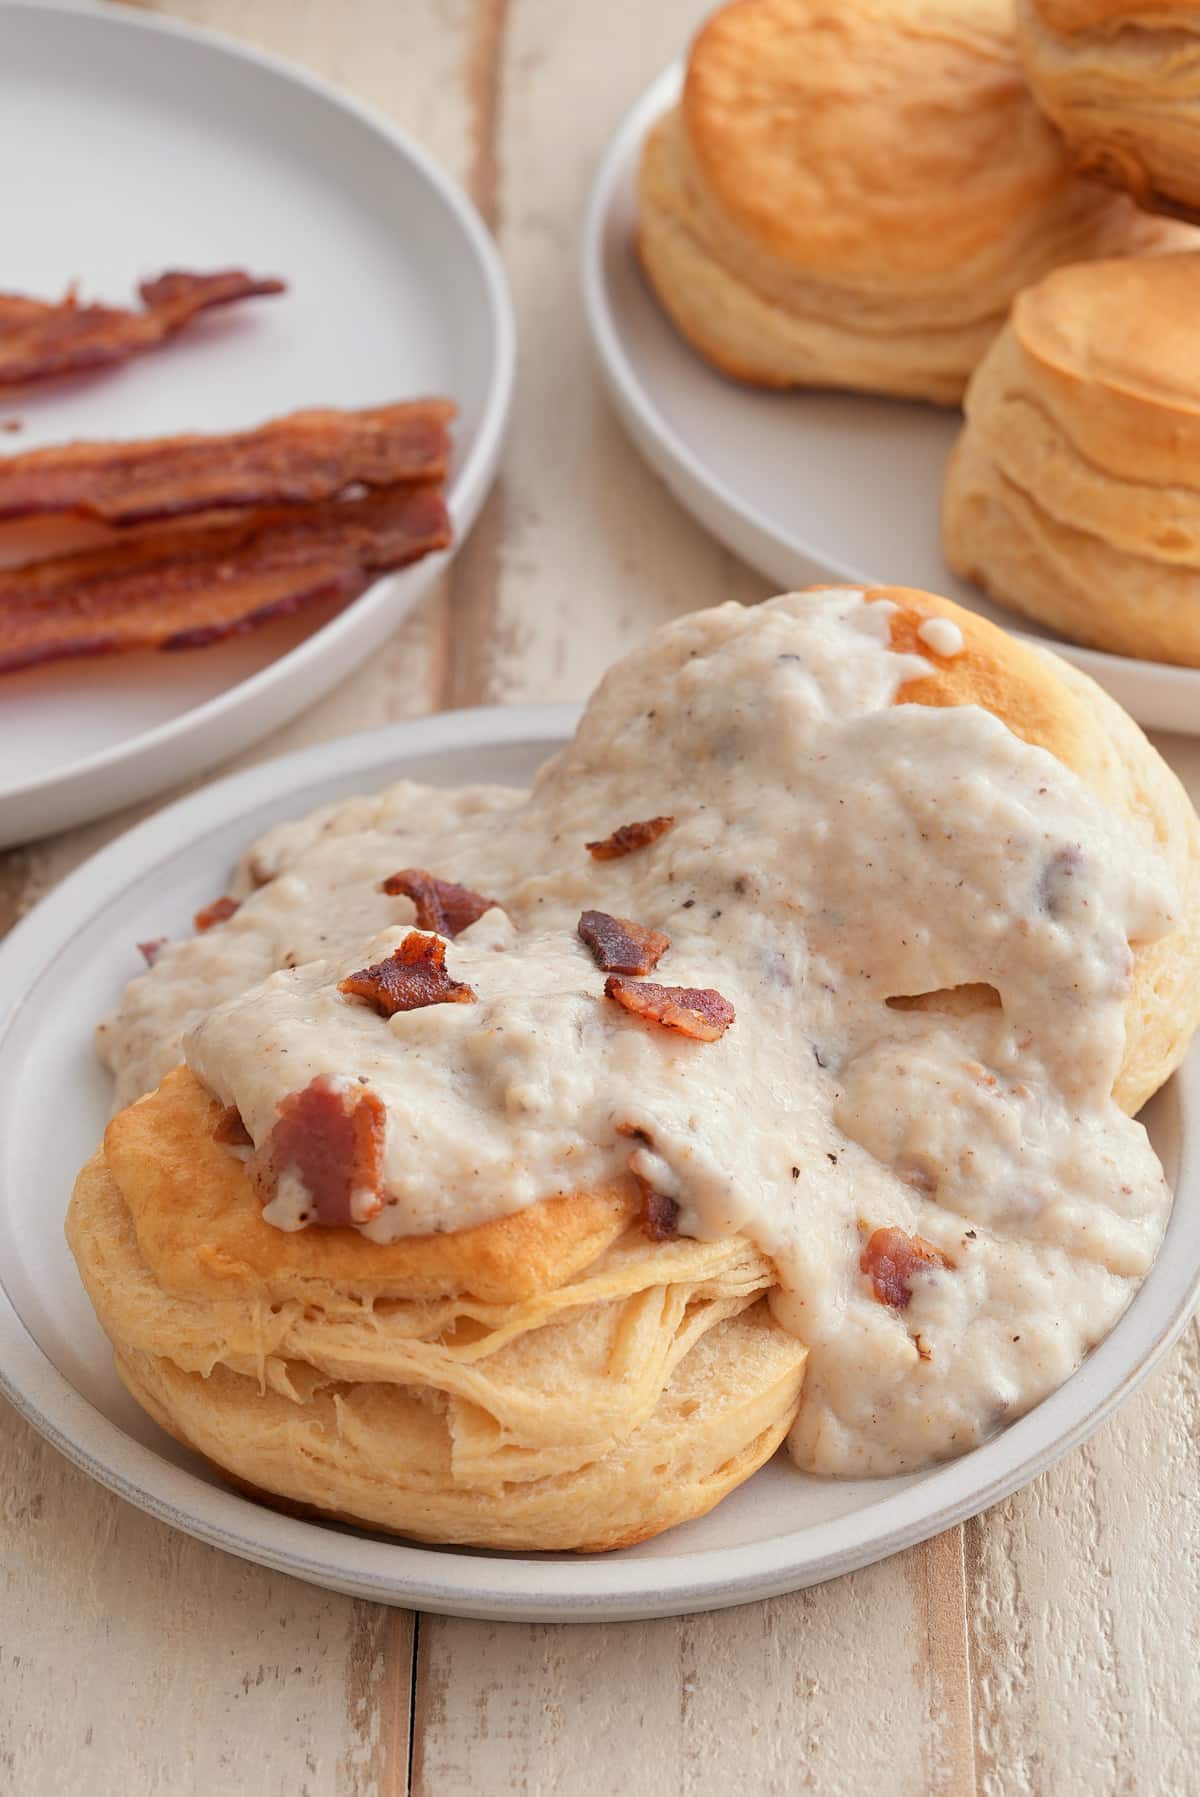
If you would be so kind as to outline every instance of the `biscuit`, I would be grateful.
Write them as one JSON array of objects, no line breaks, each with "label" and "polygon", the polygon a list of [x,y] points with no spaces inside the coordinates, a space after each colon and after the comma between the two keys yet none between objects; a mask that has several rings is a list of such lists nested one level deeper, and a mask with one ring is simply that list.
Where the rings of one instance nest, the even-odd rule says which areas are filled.
[{"label": "biscuit", "polygon": [[978,704],[1002,719],[1013,733],[1048,751],[1071,770],[1114,811],[1134,823],[1167,859],[1181,901],[1177,928],[1154,942],[1133,944],[1132,982],[1127,1006],[1124,1056],[1113,1094],[1123,1109],[1134,1116],[1177,1068],[1200,1021],[1200,819],[1179,780],[1128,714],[1086,675],[1046,649],[1023,643],[983,618],[942,598],[898,586],[871,590],[867,597],[886,596],[898,609],[891,622],[892,647],[911,650],[921,623],[929,617],[948,617],[958,624],[965,645],[961,654],[938,662],[928,678],[909,682],[900,689],[897,701],[939,705]]},{"label": "biscuit", "polygon": [[[628,1223],[637,1205],[632,1185],[627,1204],[552,1199],[518,1214],[541,1249],[537,1289],[487,1299],[512,1244],[510,1218],[434,1239],[456,1244],[458,1276],[429,1280],[420,1237],[375,1245],[344,1229],[283,1234],[266,1223],[245,1170],[212,1139],[219,1108],[185,1067],[110,1125],[106,1147],[82,1169],[70,1207],[67,1236],[125,1383],[153,1417],[221,1469],[270,1496],[411,1537],[498,1547],[599,1549],[630,1543],[704,1511],[772,1454],[795,1419],[806,1350],[773,1322],[762,1295],[775,1283],[774,1267],[745,1240],[652,1242]],[[583,1222],[536,1230],[548,1209]],[[227,1254],[233,1212],[245,1255]],[[405,1259],[412,1267],[411,1296],[403,1296]],[[307,1249],[299,1274],[291,1247]]]},{"label": "biscuit", "polygon": [[834,9],[805,0],[736,0],[709,19],[692,46],[681,104],[658,123],[646,143],[640,172],[637,249],[651,284],[685,338],[726,373],[767,387],[841,387],[955,403],[1019,289],[1061,263],[1173,244],[1183,229],[1144,219],[1127,200],[1078,179],[1060,142],[1027,93],[1016,51],[1009,0],[862,0]]},{"label": "biscuit", "polygon": [[1017,0],[1018,38],[1029,84],[1039,106],[1060,130],[1079,171],[1130,193],[1139,205],[1193,219],[1200,218],[1200,7],[1147,0]]},{"label": "biscuit", "polygon": [[971,382],[966,401],[966,423],[948,467],[943,504],[943,540],[948,563],[997,598],[1078,642],[1134,657],[1200,667],[1200,336],[1200,254],[1096,262],[1058,271],[1017,298],[1011,320]]},{"label": "biscuit", "polygon": [[[76,1183],[66,1230],[85,1285],[129,1390],[159,1423],[243,1488],[277,1506],[427,1540],[506,1549],[595,1551],[630,1544],[704,1512],[759,1467],[796,1423],[808,1352],[774,1317],[790,1298],[774,1260],[743,1234],[652,1241],[642,1230],[642,1196],[630,1175],[472,1227],[375,1243],[344,1227],[283,1232],[267,1221],[246,1165],[215,1138],[224,1110],[184,1066],[115,1118]],[[1200,1012],[1200,827],[1183,790],[1135,725],[1084,676],[945,600],[896,586],[868,590],[874,643],[924,657],[894,696],[898,706],[981,707],[1065,766],[1169,861],[1180,903],[1176,926],[1153,943],[1134,942],[1117,1101],[1132,1113],[1178,1064]],[[992,986],[975,984],[898,999],[897,1008],[969,1013],[1001,1002]],[[654,685],[671,657],[691,663],[686,620],[646,651]],[[933,1410],[908,1377],[920,1354],[901,1326],[888,1341],[927,1421]],[[740,630],[746,615],[731,606],[706,618],[720,633]],[[847,1248],[852,1279],[863,1270],[853,1223]],[[774,615],[801,620],[806,599],[798,594]],[[586,726],[567,755],[589,755]]]}]

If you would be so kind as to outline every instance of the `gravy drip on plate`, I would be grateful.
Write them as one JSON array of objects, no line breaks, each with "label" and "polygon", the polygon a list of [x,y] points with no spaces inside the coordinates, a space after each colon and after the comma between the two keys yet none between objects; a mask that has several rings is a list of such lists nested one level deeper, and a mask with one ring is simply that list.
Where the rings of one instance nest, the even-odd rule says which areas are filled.
[{"label": "gravy drip on plate", "polygon": [[[273,831],[246,856],[233,889],[241,909],[206,935],[164,948],[101,1030],[101,1051],[128,1102],[185,1054],[200,1079],[262,1145],[283,1100],[317,1078],[361,1084],[384,1101],[384,1207],[362,1230],[371,1239],[459,1228],[633,1171],[678,1209],[679,1229],[703,1237],[743,1231],[777,1261],[776,1315],[812,1352],[791,1452],[812,1472],[857,1476],[908,1471],[969,1448],[1058,1386],[1113,1324],[1151,1263],[1170,1198],[1145,1132],[1110,1100],[1123,1049],[1132,942],[1169,929],[1175,895],[1149,841],[1106,810],[1073,773],[983,710],[894,703],[904,681],[929,674],[929,659],[888,649],[890,603],[841,590],[701,613],[674,624],[604,678],[572,743],[543,769],[530,796],[489,788],[450,793],[403,784]],[[495,896],[500,903],[446,944],[446,970],[476,997],[383,1017],[337,983],[394,952],[413,926],[412,901],[379,890],[387,875],[414,866]],[[590,908],[670,937],[653,977],[669,986],[716,989],[737,1013],[719,1041],[692,1041],[615,1005],[576,925]],[[664,816],[675,822],[642,848],[600,861],[584,849],[625,823]],[[270,1221],[300,1227],[307,1194],[282,1178]]]}]

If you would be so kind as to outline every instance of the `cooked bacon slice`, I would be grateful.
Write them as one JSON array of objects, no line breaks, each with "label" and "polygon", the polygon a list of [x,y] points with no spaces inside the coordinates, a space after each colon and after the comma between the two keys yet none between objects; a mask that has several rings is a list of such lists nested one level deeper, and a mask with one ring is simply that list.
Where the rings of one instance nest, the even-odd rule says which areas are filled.
[{"label": "cooked bacon slice", "polygon": [[233,916],[240,908],[241,901],[227,895],[210,902],[195,913],[193,921],[197,932],[202,933]]},{"label": "cooked bacon slice", "polygon": [[412,930],[387,960],[351,974],[339,983],[339,992],[367,999],[383,1017],[439,1004],[475,1002],[477,996],[470,985],[453,980],[445,970],[445,943],[436,936],[424,936]]},{"label": "cooked bacon slice", "polygon": [[860,1271],[871,1278],[876,1300],[893,1308],[906,1309],[912,1298],[911,1280],[922,1272],[935,1267],[953,1269],[956,1263],[935,1246],[918,1235],[910,1235],[896,1227],[883,1227],[872,1232],[860,1256]]},{"label": "cooked bacon slice", "polygon": [[653,818],[619,826],[607,838],[589,842],[585,845],[589,853],[597,860],[607,860],[620,858],[652,843],[668,831],[675,823],[674,816],[658,816]]},{"label": "cooked bacon slice", "polygon": [[146,962],[147,967],[153,967],[162,949],[166,946],[168,939],[166,936],[139,942],[136,946]]},{"label": "cooked bacon slice", "polygon": [[382,884],[382,891],[389,896],[406,896],[415,904],[417,928],[435,932],[444,937],[454,938],[496,905],[497,901],[456,883],[443,880],[422,869],[406,868],[388,877]]},{"label": "cooked bacon slice", "polygon": [[0,521],[47,514],[75,513],[118,525],[141,524],[209,510],[308,503],[333,497],[354,485],[381,488],[405,481],[442,479],[448,470],[450,447],[447,425],[456,408],[448,400],[427,399],[356,411],[321,409],[299,411],[247,431],[222,435],[192,434],[144,441],[72,443],[0,458]]},{"label": "cooked bacon slice", "polygon": [[200,647],[253,629],[319,601],[347,602],[363,591],[377,575],[412,562],[449,544],[451,524],[436,488],[419,484],[390,488],[358,500],[329,501],[287,512],[264,513],[233,524],[187,526],[0,572],[0,674],[56,659],[149,648],[173,651]]},{"label": "cooked bacon slice", "polygon": [[45,302],[13,294],[0,294],[0,388],[21,385],[56,376],[80,373],[119,363],[152,347],[184,328],[201,312],[249,298],[284,293],[286,283],[276,278],[256,278],[236,269],[200,274],[172,270],[139,285],[144,311],[79,303],[72,287],[61,301]]},{"label": "cooked bacon slice", "polygon": [[720,1038],[735,1020],[734,1006],[715,989],[696,989],[667,986],[647,981],[634,981],[613,973],[605,982],[605,994],[635,1015],[697,1040],[711,1042]]},{"label": "cooked bacon slice", "polygon": [[301,1220],[333,1228],[367,1222],[383,1208],[382,1163],[386,1110],[379,1096],[359,1086],[346,1087],[320,1075],[299,1092],[286,1097],[277,1107],[277,1120],[267,1140],[251,1159],[251,1173],[263,1204],[275,1197],[280,1178],[289,1173],[301,1182],[311,1197],[311,1214]]},{"label": "cooked bacon slice", "polygon": [[228,1106],[222,1110],[214,1126],[212,1134],[215,1141],[230,1146],[253,1146],[253,1140],[246,1128],[237,1106]]},{"label": "cooked bacon slice", "polygon": [[670,939],[663,933],[630,920],[595,910],[586,910],[581,914],[577,933],[592,953],[601,971],[642,976],[653,970],[670,945]]}]

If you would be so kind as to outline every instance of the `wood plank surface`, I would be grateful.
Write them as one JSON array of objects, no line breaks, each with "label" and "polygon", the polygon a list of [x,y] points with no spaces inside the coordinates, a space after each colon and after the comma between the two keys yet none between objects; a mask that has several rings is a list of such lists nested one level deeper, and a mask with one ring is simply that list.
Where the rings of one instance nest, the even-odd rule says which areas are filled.
[{"label": "wood plank surface", "polygon": [[[1124,1797],[1200,1791],[1200,1686],[1193,1620],[1200,1605],[1200,1336],[1194,1326],[1164,1369],[1084,1450],[985,1517],[886,1563],[812,1591],[707,1617],[581,1628],[485,1624],[392,1612],[307,1588],[189,1542],[99,1491],[0,1406],[0,1792],[60,1797],[270,1794],[313,1797],[671,1794],[886,1792],[887,1797]],[[623,110],[682,43],[705,8],[694,0],[615,0],[164,0],[160,10],[242,36],[305,63],[393,116],[466,184],[498,238],[513,282],[522,348],[513,430],[497,488],[441,590],[401,628],[370,668],[240,761],[447,705],[584,696],[600,668],[664,620],[704,604],[763,596],[766,583],[714,544],[643,467],[606,406],[588,350],[576,275],[582,207],[597,158]],[[137,813],[129,813],[0,858],[0,929]],[[1200,749],[1174,741],[1162,745],[1200,794]]]}]

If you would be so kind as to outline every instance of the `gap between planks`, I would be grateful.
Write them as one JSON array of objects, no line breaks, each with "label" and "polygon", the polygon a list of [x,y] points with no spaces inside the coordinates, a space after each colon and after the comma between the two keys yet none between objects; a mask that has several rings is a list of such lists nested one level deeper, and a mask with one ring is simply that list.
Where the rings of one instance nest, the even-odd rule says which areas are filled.
[{"label": "gap between planks", "polygon": [[[440,703],[443,709],[480,705],[489,697],[491,657],[497,614],[505,508],[503,476],[500,472],[469,537],[452,563],[440,612],[442,638]],[[464,78],[467,90],[471,143],[467,188],[488,229],[499,239],[501,224],[501,175],[499,147],[504,49],[510,0],[475,0]]]},{"label": "gap between planks", "polygon": [[[456,554],[438,601],[434,701],[440,710],[482,704],[488,696],[491,644],[497,611],[504,515],[504,498],[501,474],[487,498],[468,540]],[[508,0],[475,0],[464,76],[472,141],[467,188],[488,229],[498,238],[500,225],[499,128],[504,40],[508,19]],[[410,1797],[418,1741],[417,1706],[422,1650],[420,1614],[387,1612],[384,1663],[409,1669],[401,1704],[401,1679],[396,1677],[382,1712],[374,1785],[379,1797]],[[358,1693],[350,1693],[352,1712]]]}]

